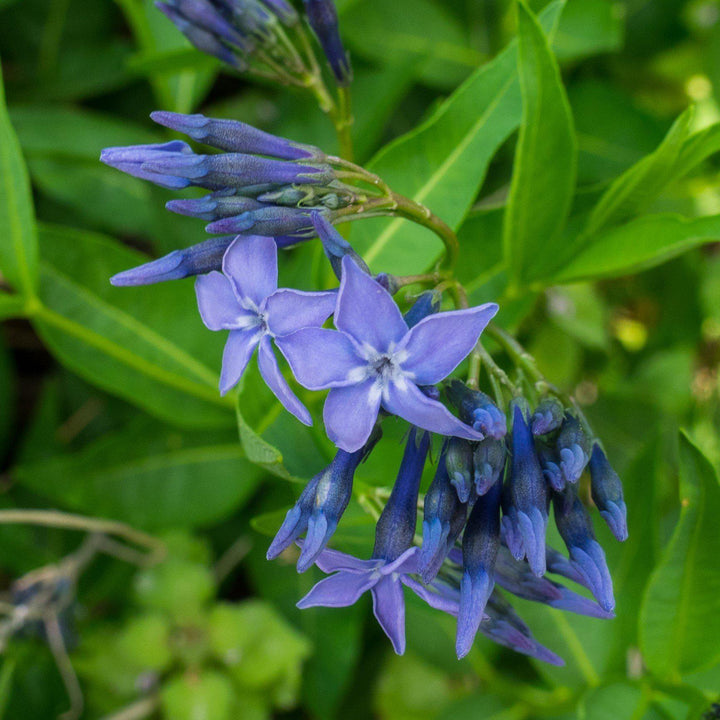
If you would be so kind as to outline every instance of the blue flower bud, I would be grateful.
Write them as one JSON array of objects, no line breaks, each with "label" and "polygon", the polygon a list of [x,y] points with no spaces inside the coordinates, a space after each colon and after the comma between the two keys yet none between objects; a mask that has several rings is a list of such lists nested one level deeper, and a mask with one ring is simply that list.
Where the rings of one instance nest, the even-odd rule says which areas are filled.
[{"label": "blue flower bud", "polygon": [[556,452],[558,457],[560,469],[566,482],[571,483],[577,482],[589,460],[590,445],[588,439],[579,422],[572,414],[566,412],[556,443]]},{"label": "blue flower bud", "polygon": [[360,269],[371,275],[369,268],[362,258],[332,225],[326,217],[320,211],[311,211],[310,216],[313,225],[322,243],[326,255],[337,278],[342,279],[342,260],[346,255],[352,258]]},{"label": "blue flower bud", "polygon": [[488,437],[476,444],[473,454],[474,478],[475,488],[478,495],[483,495],[489,491],[501,477],[505,466],[506,450],[505,442],[492,437]]},{"label": "blue flower bud", "polygon": [[466,507],[459,499],[456,491],[450,481],[446,464],[447,441],[441,452],[435,476],[425,496],[422,545],[419,557],[418,570],[424,582],[428,583],[436,576],[444,560],[460,534],[465,523],[467,512]]},{"label": "blue flower bud", "polygon": [[187,23],[187,27],[199,29],[213,36],[220,41],[243,52],[248,52],[251,48],[246,42],[246,38],[220,13],[210,0],[170,0],[166,3],[158,2],[156,7],[167,14],[174,23],[173,13],[180,16]]},{"label": "blue flower bud", "polygon": [[538,436],[549,434],[560,427],[564,417],[564,409],[562,403],[555,397],[548,396],[541,400],[534,412],[531,419],[531,427],[533,435]]},{"label": "blue flower bud", "polygon": [[235,216],[214,221],[206,226],[206,231],[210,233],[218,233],[251,234],[270,237],[301,234],[311,228],[309,212],[295,208],[288,208],[276,206],[264,206],[264,207]]},{"label": "blue flower bud", "polygon": [[253,198],[237,195],[231,190],[221,190],[199,198],[170,200],[166,204],[166,209],[181,215],[195,217],[208,221],[212,221],[228,217],[233,217],[249,211],[259,209],[265,206]]},{"label": "blue flower bud", "polygon": [[410,431],[400,468],[390,496],[377,523],[374,547],[372,557],[392,562],[412,546],[415,533],[419,488],[424,466],[429,449],[430,439],[429,432],[419,431],[413,426]]},{"label": "blue flower bud", "polygon": [[569,560],[561,553],[550,546],[546,546],[546,552],[547,570],[552,573],[566,578],[576,583],[588,587],[585,578]]},{"label": "blue flower bud", "polygon": [[469,516],[463,535],[462,549],[463,565],[456,642],[456,650],[458,658],[462,658],[469,652],[481,622],[485,608],[495,584],[494,569],[500,543],[500,504],[501,488],[498,482],[484,495],[477,499]]},{"label": "blue flower bud", "polygon": [[503,438],[507,432],[506,417],[489,396],[484,393],[471,389],[459,380],[452,380],[448,386],[448,392],[451,402],[456,405],[462,420],[487,437],[493,437],[497,439]]},{"label": "blue flower bud", "polygon": [[527,625],[521,620],[512,607],[499,593],[493,592],[486,607],[487,619],[482,622],[479,628],[481,632],[494,641],[518,652],[557,666],[563,666],[564,662],[561,658],[537,642],[532,635]]},{"label": "blue flower bud", "polygon": [[592,617],[605,618],[613,617],[612,613],[607,612],[594,602],[545,577],[538,577],[533,573],[525,562],[519,562],[513,559],[507,548],[501,547],[498,554],[495,569],[495,581],[500,586],[518,597],[531,601],[544,603],[554,608]]},{"label": "blue flower bud", "polygon": [[118,287],[145,285],[198,275],[221,269],[223,256],[225,252],[234,239],[234,236],[226,236],[211,239],[185,249],[174,251],[158,259],[119,273],[113,276],[110,280],[111,284]]},{"label": "blue flower bud", "polygon": [[330,465],[311,479],[306,486],[296,504],[289,510],[283,523],[267,551],[267,559],[272,560],[298,539],[303,532],[307,533],[297,565],[298,572],[303,572],[311,566],[318,555],[322,552],[333,533],[351,497],[353,479],[356,468],[369,451],[366,446],[353,453],[348,453],[339,449]]},{"label": "blue flower bud", "polygon": [[548,502],[546,486],[535,450],[533,439],[528,423],[519,405],[515,403],[514,410],[512,432],[512,455],[510,471],[503,502],[504,516],[502,520],[506,541],[514,557],[519,560],[526,557],[532,570],[536,575],[541,576],[545,573],[545,536],[547,524],[547,508]]},{"label": "blue flower bud", "polygon": [[425,318],[438,312],[440,308],[441,295],[433,290],[422,292],[412,306],[404,315],[405,321],[409,328],[412,328]]},{"label": "blue flower bud", "polygon": [[455,437],[449,439],[446,456],[446,466],[450,481],[456,490],[460,501],[465,504],[469,501],[474,479],[473,462],[473,448],[469,441]]},{"label": "blue flower bud", "polygon": [[142,171],[185,180],[186,184],[216,190],[268,183],[290,184],[295,183],[325,183],[333,180],[334,174],[329,166],[318,165],[312,166],[236,153],[227,153],[216,155],[202,155],[166,152],[149,157],[141,166]]},{"label": "blue flower bud", "polygon": [[565,476],[562,471],[560,465],[560,461],[554,448],[540,441],[536,442],[536,449],[544,477],[552,489],[558,492],[563,490],[566,483]]},{"label": "blue flower bud", "polygon": [[339,31],[338,16],[333,0],[304,0],[304,3],[308,21],[322,47],[328,62],[339,86],[347,86],[352,80],[352,70],[348,56],[343,46]]},{"label": "blue flower bud", "polygon": [[595,539],[590,518],[573,486],[568,485],[563,493],[556,493],[553,497],[556,525],[568,549],[570,561],[584,578],[587,585],[603,609],[611,612],[615,605],[612,582],[603,550]]},{"label": "blue flower bud", "polygon": [[620,541],[624,541],[628,538],[627,509],[623,496],[623,488],[620,479],[611,466],[604,452],[598,443],[594,443],[590,460],[591,490],[592,497],[602,516],[616,538]]},{"label": "blue flower bud", "polygon": [[[246,60],[240,56],[251,53],[254,48],[254,43],[236,33],[234,35],[233,49],[226,46],[223,41],[228,39],[218,35],[192,21],[172,5],[164,2],[156,2],[155,6],[166,15],[195,48],[224,62],[241,72],[247,70],[249,66]],[[177,0],[172,3],[177,5]]]},{"label": "blue flower bud", "polygon": [[177,140],[162,144],[156,144],[106,148],[101,153],[100,160],[104,163],[135,177],[149,181],[166,188],[177,189],[187,187],[190,183],[187,179],[153,171],[147,168],[144,164],[156,158],[169,156],[173,158],[193,155],[192,149],[187,143]]},{"label": "blue flower bud", "polygon": [[150,116],[156,123],[185,134],[198,141],[227,152],[264,155],[285,160],[294,160],[311,159],[315,161],[324,161],[326,155],[317,148],[296,143],[260,130],[248,124],[233,120],[209,118],[201,114],[189,115],[171,112],[155,111]]}]

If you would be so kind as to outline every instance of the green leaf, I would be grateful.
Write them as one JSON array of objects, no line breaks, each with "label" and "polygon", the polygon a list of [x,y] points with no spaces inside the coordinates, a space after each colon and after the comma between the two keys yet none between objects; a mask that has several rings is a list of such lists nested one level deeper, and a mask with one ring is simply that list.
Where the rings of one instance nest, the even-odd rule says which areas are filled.
[{"label": "green leaf", "polygon": [[205,525],[225,517],[249,498],[258,485],[262,472],[246,460],[241,447],[233,438],[232,432],[191,434],[161,425],[146,418],[141,418],[124,429],[95,441],[78,452],[20,466],[11,471],[17,481],[58,505],[82,512],[120,520],[148,529]]},{"label": "green leaf", "polygon": [[567,283],[579,280],[622,276],[658,265],[697,246],[720,240],[720,214],[692,219],[673,214],[645,215],[592,238],[552,279],[552,283]]},{"label": "green leaf", "polygon": [[720,487],[715,469],[683,433],[680,438],[680,517],[671,539],[647,587],[641,612],[640,638],[644,661],[651,670],[659,676],[677,681],[684,674],[710,667],[720,660],[720,614],[717,607],[720,594],[720,569],[717,564],[720,553],[720,534],[717,529],[717,520],[720,515]]},{"label": "green leaf", "polygon": [[51,352],[64,364],[96,385],[123,398],[172,423],[189,427],[232,425],[232,399],[219,396],[215,367],[220,367],[223,336],[206,330],[200,321],[191,284],[180,281],[136,288],[113,288],[108,279],[115,273],[143,262],[147,258],[99,235],[67,228],[47,226],[41,229],[41,299],[44,305],[32,316],[35,326]]},{"label": "green leaf", "polygon": [[626,682],[619,682],[594,689],[583,698],[578,709],[578,718],[585,720],[640,720],[646,718],[646,711],[650,702],[650,695],[640,687]]},{"label": "green leaf", "polygon": [[37,233],[29,179],[17,137],[10,121],[6,106],[0,66],[0,270],[9,283],[19,292],[29,298],[35,294],[38,282]]},{"label": "green leaf", "polygon": [[651,154],[641,160],[615,180],[601,197],[592,212],[582,233],[580,241],[597,233],[607,226],[621,222],[640,210],[658,195],[661,190],[675,177],[675,172],[681,151],[688,137],[694,111],[691,106],[677,119],[658,148]]},{"label": "green leaf", "polygon": [[504,238],[505,260],[515,284],[520,285],[542,274],[545,264],[554,262],[563,241],[560,234],[569,213],[575,186],[577,157],[577,150],[572,117],[558,66],[539,23],[523,2],[517,4],[519,27],[519,72],[523,103],[523,120],[516,152],[510,193],[504,220]]},{"label": "green leaf", "polygon": [[[517,45],[514,41],[509,47],[477,71],[420,126],[382,149],[369,165],[370,169],[382,177],[397,192],[427,206],[453,228],[459,227],[482,184],[489,163],[498,148],[517,127],[521,119],[522,107],[517,72]],[[401,219],[394,219],[390,222],[366,221],[353,228],[352,242],[372,267],[391,273],[406,274],[424,271],[440,253],[441,243],[431,232]],[[552,28],[557,21],[563,2],[552,2],[541,14],[541,22],[546,29]]]}]

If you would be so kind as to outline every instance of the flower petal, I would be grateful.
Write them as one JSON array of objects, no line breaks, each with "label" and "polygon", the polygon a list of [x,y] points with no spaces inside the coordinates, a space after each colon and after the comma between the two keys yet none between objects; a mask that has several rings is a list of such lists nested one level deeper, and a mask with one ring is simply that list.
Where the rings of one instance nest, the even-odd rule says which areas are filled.
[{"label": "flower petal", "polygon": [[[326,548],[316,559],[315,563],[323,572],[328,573],[339,571],[343,571],[351,573],[365,573],[377,568],[382,565],[383,560],[362,560],[355,557],[339,551]],[[303,542],[299,540],[299,545]]]},{"label": "flower petal", "polygon": [[337,328],[351,336],[361,345],[366,344],[380,352],[387,351],[391,343],[398,343],[408,333],[408,328],[398,307],[388,292],[370,276],[363,272],[349,256],[344,256],[342,263],[343,271],[334,323]]},{"label": "flower petal", "polygon": [[[459,612],[459,591],[452,591],[449,587],[436,583],[432,583],[426,586],[409,576],[403,575],[400,580],[432,608],[437,609],[452,615],[457,616]],[[446,592],[442,592],[445,588]]]},{"label": "flower petal", "polygon": [[315,585],[306,596],[296,604],[301,609],[318,606],[333,607],[346,607],[354,604],[362,594],[373,587],[377,582],[377,576],[373,573],[355,573],[340,571],[324,579]]},{"label": "flower petal", "polygon": [[286,335],[300,329],[310,327],[320,327],[330,315],[334,312],[337,301],[337,292],[306,292],[290,289],[280,289],[268,297],[266,306],[268,326],[273,335],[279,336]]},{"label": "flower petal", "polygon": [[230,332],[223,352],[222,369],[220,380],[220,395],[225,395],[230,389],[236,385],[243,373],[262,335],[255,328],[246,330],[234,330]]},{"label": "flower petal", "polygon": [[323,416],[328,436],[338,447],[347,452],[354,452],[358,450],[366,443],[370,436],[378,414],[380,403],[380,392],[374,392],[374,379],[368,379],[360,383],[345,387],[336,387],[330,390],[325,403]]},{"label": "flower petal", "polygon": [[258,355],[258,364],[261,375],[268,386],[286,409],[303,423],[308,426],[312,425],[312,418],[309,412],[292,391],[279,369],[278,364],[273,352],[269,336],[265,335],[261,338]]},{"label": "flower petal", "polygon": [[278,270],[277,265],[277,247],[272,238],[260,236],[236,237],[226,252],[223,261],[223,271],[232,281],[236,295],[239,299],[248,298],[258,305],[277,289]]},{"label": "flower petal", "polygon": [[428,316],[412,328],[399,347],[408,351],[408,358],[402,364],[403,370],[413,373],[417,385],[429,385],[437,383],[449,375],[473,349],[485,327],[498,310],[498,306],[492,302],[477,307],[461,310],[446,312]]},{"label": "flower petal", "polygon": [[244,326],[247,327],[249,323],[257,321],[257,316],[244,310],[239,304],[234,294],[230,281],[221,272],[213,271],[206,275],[199,276],[195,282],[195,288],[200,315],[204,323],[210,330],[217,331],[227,329],[240,329]]},{"label": "flower petal", "polygon": [[305,387],[312,390],[325,389],[329,387],[341,387],[358,381],[349,378],[353,372],[357,373],[365,364],[359,357],[351,340],[344,334],[336,331],[318,328],[304,328],[288,335],[276,338],[276,344],[286,358],[298,382]]},{"label": "flower petal", "polygon": [[483,440],[483,435],[462,422],[448,411],[446,407],[439,402],[426,397],[414,384],[407,382],[400,385],[396,383],[390,383],[383,398],[383,406],[387,411],[400,417],[419,427],[442,435],[455,436],[471,440]]},{"label": "flower petal", "polygon": [[385,576],[372,588],[373,604],[373,613],[384,631],[391,641],[394,649],[399,656],[405,652],[405,607],[403,589],[399,579],[389,576]]}]

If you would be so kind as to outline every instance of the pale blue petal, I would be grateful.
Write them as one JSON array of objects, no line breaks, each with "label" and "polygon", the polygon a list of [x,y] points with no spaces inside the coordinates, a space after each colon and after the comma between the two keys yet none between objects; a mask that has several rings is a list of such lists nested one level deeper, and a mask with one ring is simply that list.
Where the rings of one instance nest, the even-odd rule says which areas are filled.
[{"label": "pale blue petal", "polygon": [[427,317],[413,327],[400,345],[400,349],[405,349],[408,353],[408,358],[402,364],[403,369],[414,374],[416,385],[429,385],[437,383],[448,376],[468,355],[476,344],[482,332],[499,308],[495,303],[489,303],[478,307],[436,314]]},{"label": "pale blue petal", "polygon": [[357,374],[366,363],[358,356],[351,340],[344,334],[336,331],[319,328],[307,328],[276,338],[276,344],[286,358],[298,382],[308,389],[317,390],[333,387],[341,387],[357,382],[357,378],[353,378],[351,373]]},{"label": "pale blue petal", "polygon": [[370,436],[378,414],[380,403],[380,393],[373,391],[374,379],[368,379],[358,384],[345,387],[337,387],[330,390],[325,403],[323,416],[328,436],[338,447],[347,452],[354,452],[358,450],[366,443]]},{"label": "pale blue petal", "polygon": [[361,345],[366,344],[380,352],[386,352],[392,343],[398,344],[409,330],[398,307],[389,293],[370,276],[363,272],[349,256],[344,256],[342,264],[343,271],[337,307],[334,321],[337,328],[351,336]]},{"label": "pale blue petal", "polygon": [[267,298],[266,308],[268,328],[274,336],[286,335],[300,329],[311,327],[320,327],[335,310],[337,299],[337,292],[306,292],[290,289],[279,289]]},{"label": "pale blue petal", "polygon": [[272,238],[260,236],[237,237],[226,251],[223,261],[223,272],[229,277],[233,284],[235,292],[239,299],[250,299],[257,307],[271,294],[277,289],[278,270],[277,265],[277,246]]},{"label": "pale blue petal", "polygon": [[220,395],[225,395],[231,388],[235,386],[241,377],[261,337],[260,333],[257,328],[246,330],[234,330],[230,332],[223,352],[222,369],[220,380]]},{"label": "pale blue petal", "polygon": [[306,596],[296,604],[301,609],[318,606],[333,607],[344,607],[352,605],[358,600],[363,593],[370,589],[377,583],[378,577],[373,573],[353,573],[341,571],[324,579],[315,585]]},{"label": "pale blue petal", "polygon": [[216,331],[246,327],[255,320],[257,316],[241,308],[234,294],[230,281],[220,272],[214,271],[206,275],[199,276],[195,282],[195,288],[200,315],[205,325],[211,330]]},{"label": "pale blue petal", "polygon": [[405,650],[405,606],[402,586],[399,580],[386,575],[372,589],[374,615],[391,642],[396,653],[401,656]]},{"label": "pale blue petal", "polygon": [[285,408],[299,420],[306,425],[312,425],[312,418],[309,412],[292,391],[279,369],[276,358],[273,353],[269,336],[265,335],[260,342],[258,361],[260,372],[265,382]]}]

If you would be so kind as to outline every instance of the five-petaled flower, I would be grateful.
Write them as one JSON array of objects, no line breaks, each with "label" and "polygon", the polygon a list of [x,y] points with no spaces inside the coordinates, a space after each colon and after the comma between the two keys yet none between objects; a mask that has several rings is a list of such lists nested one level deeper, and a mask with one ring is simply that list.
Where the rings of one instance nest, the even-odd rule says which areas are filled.
[{"label": "five-petaled flower", "polygon": [[334,321],[339,332],[310,326],[284,337],[277,342],[299,383],[311,390],[331,388],[324,406],[324,420],[329,437],[338,447],[349,452],[357,451],[367,441],[381,406],[390,413],[401,417],[419,427],[436,433],[480,440],[484,436],[450,413],[443,404],[426,396],[420,387],[436,384],[447,377],[472,350],[484,328],[497,311],[497,304],[490,303],[469,309],[440,313],[427,317],[410,330],[390,294],[370,276],[364,273],[350,257],[346,256],[342,264],[342,277]]},{"label": "five-petaled flower", "polygon": [[336,302],[337,292],[305,292],[292,289],[277,289],[278,275],[277,248],[272,238],[257,236],[237,237],[223,257],[223,273],[215,271],[197,278],[196,289],[199,309],[204,323],[211,330],[230,330],[223,356],[220,390],[223,395],[237,384],[256,348],[258,348],[258,364],[262,377],[286,409],[307,425],[313,424],[308,411],[291,390],[279,369],[270,341],[309,326],[320,326],[333,312]]}]

